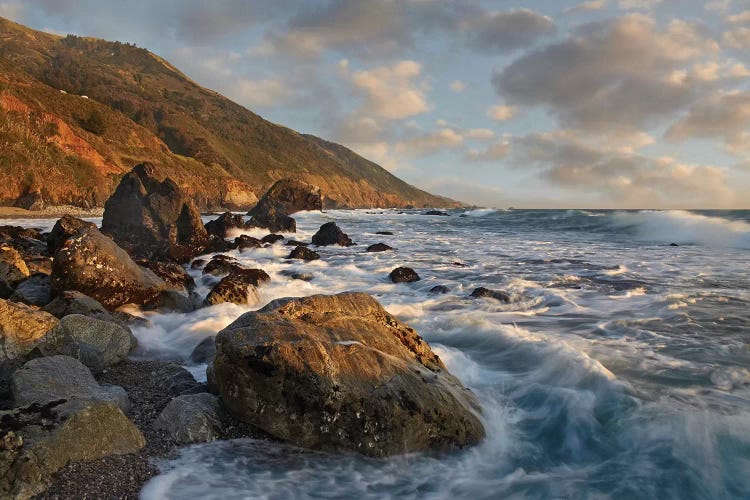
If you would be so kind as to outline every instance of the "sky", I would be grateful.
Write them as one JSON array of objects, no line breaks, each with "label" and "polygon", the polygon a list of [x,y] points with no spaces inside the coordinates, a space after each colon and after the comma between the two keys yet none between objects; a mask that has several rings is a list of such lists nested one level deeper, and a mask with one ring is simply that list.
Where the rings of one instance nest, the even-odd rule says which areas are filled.
[{"label": "sky", "polygon": [[219,92],[274,122],[344,144],[405,180],[424,189],[477,205],[556,208],[750,208],[750,0],[588,0],[584,1],[356,0],[128,0],[0,0],[0,15],[49,33],[89,36],[134,43],[163,56],[199,84]]}]

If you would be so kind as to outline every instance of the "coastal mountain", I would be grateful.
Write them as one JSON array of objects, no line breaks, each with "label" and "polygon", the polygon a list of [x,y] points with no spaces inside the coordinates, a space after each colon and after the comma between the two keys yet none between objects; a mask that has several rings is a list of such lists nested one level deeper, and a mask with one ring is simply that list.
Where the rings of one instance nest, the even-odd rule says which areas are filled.
[{"label": "coastal mountain", "polygon": [[160,166],[160,175],[172,177],[203,209],[223,207],[241,209],[250,207],[277,179],[294,178],[319,186],[326,197],[326,207],[353,207],[456,206],[454,201],[419,190],[343,146],[269,122],[219,94],[198,85],[165,60],[135,45],[69,35],[63,37],[33,30],[0,17],[0,205],[67,204],[88,207],[102,206],[123,175],[136,164],[146,160]]}]

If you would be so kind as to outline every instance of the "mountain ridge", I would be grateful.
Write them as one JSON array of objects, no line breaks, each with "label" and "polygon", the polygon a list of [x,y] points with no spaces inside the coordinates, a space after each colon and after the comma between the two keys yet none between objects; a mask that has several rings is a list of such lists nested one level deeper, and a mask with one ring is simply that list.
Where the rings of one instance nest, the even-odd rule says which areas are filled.
[{"label": "mountain ridge", "polygon": [[100,207],[121,179],[137,162],[150,161],[159,165],[159,175],[172,177],[203,209],[224,207],[242,209],[250,208],[272,183],[282,178],[294,178],[320,186],[330,208],[430,206],[460,206],[458,202],[428,193],[402,181],[378,165],[343,146],[271,122],[214,91],[201,87],[163,58],[135,45],[70,35],[62,36],[39,32],[0,17],[0,179],[0,204],[11,205],[22,199],[40,199],[47,203]]}]

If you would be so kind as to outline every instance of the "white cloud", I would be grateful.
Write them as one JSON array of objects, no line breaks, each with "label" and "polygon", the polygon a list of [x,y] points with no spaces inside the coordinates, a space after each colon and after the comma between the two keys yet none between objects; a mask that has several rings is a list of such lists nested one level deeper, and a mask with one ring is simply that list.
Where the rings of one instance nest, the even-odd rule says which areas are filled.
[{"label": "white cloud", "polygon": [[292,97],[294,93],[292,89],[288,87],[286,83],[281,80],[275,79],[270,79],[254,80],[241,78],[232,83],[227,92],[232,98],[241,104],[251,107],[264,108],[276,106]]},{"label": "white cloud", "polygon": [[727,16],[726,21],[732,24],[745,24],[750,22],[750,10],[746,10],[739,13]]},{"label": "white cloud", "polygon": [[491,162],[501,160],[507,157],[511,150],[511,143],[506,139],[502,139],[495,142],[484,150],[471,150],[465,155],[464,159],[468,161],[476,161]]},{"label": "white cloud", "polygon": [[457,93],[460,93],[464,91],[467,87],[466,83],[462,81],[458,80],[455,80],[450,83],[450,89]]},{"label": "white cloud", "polygon": [[495,138],[495,134],[492,130],[485,128],[476,128],[467,130],[464,134],[466,138],[472,139],[480,141],[487,141],[491,140]]},{"label": "white cloud", "polygon": [[662,3],[663,0],[619,0],[618,3],[619,8],[625,10],[648,10],[653,8]]},{"label": "white cloud", "polygon": [[448,128],[444,128],[433,132],[420,135],[414,137],[397,143],[395,147],[395,152],[409,156],[426,156],[434,154],[444,150],[454,149],[462,145],[464,141],[463,136],[455,130]]},{"label": "white cloud", "polygon": [[750,28],[744,27],[739,27],[724,33],[723,38],[723,42],[729,46],[738,49],[743,49],[750,48]]},{"label": "white cloud", "polygon": [[495,105],[490,108],[487,113],[488,117],[489,117],[497,121],[505,121],[510,119],[514,117],[517,113],[517,108],[513,106],[501,105]]},{"label": "white cloud", "polygon": [[419,80],[422,68],[420,64],[414,61],[405,60],[397,62],[390,66],[384,66],[368,70],[350,72],[347,62],[342,68],[345,75],[365,100],[361,113],[391,120],[408,118],[425,112],[429,110],[425,92],[425,86]]},{"label": "white cloud", "polygon": [[572,7],[565,9],[564,13],[571,13],[591,11],[595,11],[603,9],[607,6],[609,0],[590,0],[578,4]]}]

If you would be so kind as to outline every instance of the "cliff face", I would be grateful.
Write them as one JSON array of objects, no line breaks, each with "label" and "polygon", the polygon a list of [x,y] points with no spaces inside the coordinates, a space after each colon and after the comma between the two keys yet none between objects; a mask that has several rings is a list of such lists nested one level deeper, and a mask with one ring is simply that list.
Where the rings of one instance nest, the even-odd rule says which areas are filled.
[{"label": "cliff face", "polygon": [[451,206],[457,203],[419,190],[344,147],[272,123],[213,91],[200,87],[167,62],[144,49],[122,43],[70,36],[60,37],[33,30],[0,18],[0,204],[11,205],[23,197],[42,198],[46,203],[101,207],[124,173],[143,160],[159,165],[159,175],[172,177],[203,208],[225,206],[236,209],[249,208],[277,179],[296,178],[319,186],[335,207],[416,206]]}]

